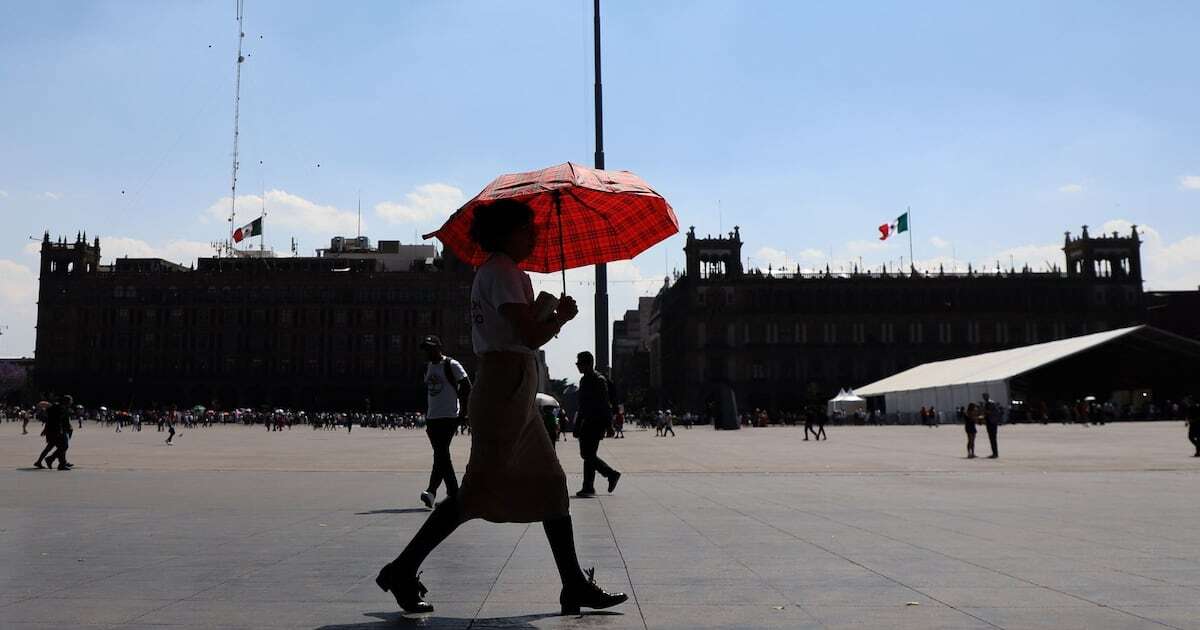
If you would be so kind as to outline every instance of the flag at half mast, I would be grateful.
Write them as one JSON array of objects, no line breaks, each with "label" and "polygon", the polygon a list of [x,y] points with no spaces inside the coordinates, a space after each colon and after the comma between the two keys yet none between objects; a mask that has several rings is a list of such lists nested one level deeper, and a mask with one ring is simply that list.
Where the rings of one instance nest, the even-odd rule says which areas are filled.
[{"label": "flag at half mast", "polygon": [[245,239],[254,236],[258,236],[263,233],[262,226],[262,217],[259,217],[250,223],[235,230],[232,236],[235,243],[239,243]]},{"label": "flag at half mast", "polygon": [[905,212],[894,220],[893,222],[880,225],[878,229],[881,234],[880,240],[886,240],[892,235],[902,233],[908,231],[908,212]]}]

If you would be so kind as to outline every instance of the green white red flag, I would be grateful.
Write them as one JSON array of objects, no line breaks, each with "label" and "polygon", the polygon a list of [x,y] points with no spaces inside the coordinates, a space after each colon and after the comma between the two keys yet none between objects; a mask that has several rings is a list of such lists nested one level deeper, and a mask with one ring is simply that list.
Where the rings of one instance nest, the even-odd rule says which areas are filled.
[{"label": "green white red flag", "polygon": [[235,243],[239,243],[245,239],[254,236],[258,236],[263,233],[262,226],[262,217],[259,217],[250,223],[242,227],[235,230],[233,234],[233,239]]},{"label": "green white red flag", "polygon": [[902,233],[908,231],[908,212],[903,213],[892,222],[880,225],[878,229],[881,234],[880,240],[886,240],[892,235]]}]

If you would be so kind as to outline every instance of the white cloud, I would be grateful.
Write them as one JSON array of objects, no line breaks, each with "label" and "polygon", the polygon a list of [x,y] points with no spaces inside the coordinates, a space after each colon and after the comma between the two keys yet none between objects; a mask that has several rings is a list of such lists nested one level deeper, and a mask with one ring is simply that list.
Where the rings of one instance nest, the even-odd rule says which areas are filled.
[{"label": "white cloud", "polygon": [[214,256],[214,252],[211,244],[197,241],[171,240],[161,245],[154,245],[139,239],[128,237],[100,236],[102,264],[110,264],[114,259],[126,257],[137,258],[160,258],[180,264],[187,265],[194,263],[197,258]]},{"label": "white cloud", "polygon": [[1046,271],[1055,265],[1060,269],[1065,268],[1065,261],[1061,244],[1051,244],[1043,245],[1033,244],[1006,248],[982,260],[977,259],[973,261],[977,270],[994,272],[998,261],[1002,270],[1008,270],[1011,266],[1020,271],[1027,264],[1033,271]]},{"label": "white cloud", "polygon": [[805,263],[824,262],[828,257],[827,253],[814,248],[806,248],[793,253],[769,246],[763,246],[753,253],[750,263],[752,267],[766,270],[769,266],[777,271],[781,269],[795,271],[795,267]]},{"label": "white cloud", "polygon": [[1058,190],[1059,192],[1072,194],[1075,193],[1080,193],[1085,190],[1083,185],[1075,183],[1071,183],[1059,187]]},{"label": "white cloud", "polygon": [[762,247],[757,250],[753,256],[753,264],[759,267],[766,268],[769,266],[774,269],[779,269],[789,266],[789,259],[786,252],[770,247]]},{"label": "white cloud", "polygon": [[846,243],[846,250],[852,254],[857,255],[883,250],[888,247],[888,242],[881,240],[857,240]]},{"label": "white cloud", "polygon": [[0,312],[4,313],[4,324],[9,327],[0,338],[0,357],[19,356],[33,356],[36,314],[37,279],[35,270],[10,260],[0,258]]},{"label": "white cloud", "polygon": [[[357,211],[343,209],[330,205],[322,205],[286,191],[275,189],[265,192],[265,206],[267,214],[263,228],[266,235],[277,234],[276,228],[317,234],[323,237],[356,233],[358,218]],[[264,197],[254,194],[237,196],[238,206],[240,210],[237,221],[239,227],[252,220],[264,205]],[[204,211],[203,218],[227,221],[231,200],[227,195],[217,201]],[[361,228],[366,231],[367,226],[364,220]]]},{"label": "white cloud", "polygon": [[5,198],[9,197],[9,193],[6,190],[0,189],[0,198]]},{"label": "white cloud", "polygon": [[930,237],[930,244],[939,249],[944,249],[950,246],[950,242],[942,238],[937,236]]},{"label": "white cloud", "polygon": [[441,183],[432,183],[419,186],[414,190],[405,194],[403,202],[384,201],[375,206],[375,213],[391,223],[414,223],[427,225],[431,230],[437,226],[433,223],[439,223],[462,205],[465,199],[464,193],[456,187]]},{"label": "white cloud", "polygon": [[12,305],[26,303],[33,304],[37,289],[37,279],[32,269],[7,259],[0,259],[0,303]]},{"label": "white cloud", "polygon": [[1184,175],[1179,177],[1180,187],[1184,189],[1200,190],[1200,175]]},{"label": "white cloud", "polygon": [[42,199],[53,201],[59,200],[62,196],[61,193],[49,192],[44,192],[37,196]]},{"label": "white cloud", "polygon": [[22,248],[23,252],[27,255],[37,256],[40,255],[40,249],[42,244],[41,239],[37,241],[31,241],[26,243]]}]

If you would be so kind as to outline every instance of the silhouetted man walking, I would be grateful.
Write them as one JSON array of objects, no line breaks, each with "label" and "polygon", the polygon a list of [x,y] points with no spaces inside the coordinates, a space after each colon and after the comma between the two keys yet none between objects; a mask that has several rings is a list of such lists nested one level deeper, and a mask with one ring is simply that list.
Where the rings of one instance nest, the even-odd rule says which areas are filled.
[{"label": "silhouetted man walking", "polygon": [[595,497],[594,479],[597,471],[608,480],[608,491],[613,493],[620,477],[620,473],[614,470],[597,456],[599,444],[606,434],[612,422],[612,404],[607,380],[594,370],[594,356],[585,350],[577,355],[577,367],[581,374],[579,389],[579,407],[576,420],[577,426],[576,431],[583,463],[583,487],[576,495],[580,497]]},{"label": "silhouetted man walking", "polygon": [[[47,420],[44,431],[47,442],[47,446],[35,463],[35,467],[41,468],[42,457],[47,468],[53,468],[53,460],[58,459],[58,470],[69,470],[74,466],[67,461],[65,454],[69,448],[69,440],[74,431],[70,421],[70,412],[73,402],[72,396],[64,395],[53,405],[48,409]],[[46,455],[52,448],[56,450],[47,457]]]},{"label": "silhouetted man walking", "polygon": [[992,453],[988,458],[998,458],[998,426],[1000,419],[1001,411],[999,407],[995,402],[991,400],[988,392],[982,395],[984,405],[985,425]]}]

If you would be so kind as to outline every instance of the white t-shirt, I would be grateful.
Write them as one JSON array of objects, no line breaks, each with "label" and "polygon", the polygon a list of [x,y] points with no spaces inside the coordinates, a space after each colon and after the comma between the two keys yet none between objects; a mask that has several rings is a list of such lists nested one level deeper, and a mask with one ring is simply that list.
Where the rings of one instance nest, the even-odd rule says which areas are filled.
[{"label": "white t-shirt", "polygon": [[443,357],[443,361],[435,363],[428,362],[424,381],[427,388],[427,418],[453,418],[458,416],[460,411],[459,401],[454,387],[446,381],[446,369],[443,362],[449,363],[451,372],[457,384],[467,377],[465,370],[459,362],[449,357]]},{"label": "white t-shirt", "polygon": [[499,307],[505,304],[532,304],[534,297],[531,281],[528,275],[517,267],[516,263],[506,254],[496,252],[476,271],[471,292],[472,340],[474,352],[478,355],[496,351],[520,352],[532,354],[532,350],[521,341],[514,327],[499,312]]}]

